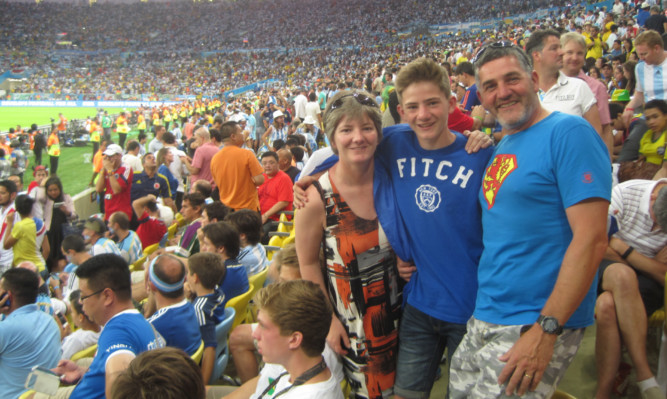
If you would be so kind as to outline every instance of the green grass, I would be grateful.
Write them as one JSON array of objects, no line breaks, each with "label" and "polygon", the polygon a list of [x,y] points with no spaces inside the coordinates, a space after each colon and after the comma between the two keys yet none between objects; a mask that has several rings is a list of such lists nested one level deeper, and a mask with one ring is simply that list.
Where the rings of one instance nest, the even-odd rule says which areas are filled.
[{"label": "green grass", "polygon": [[[83,119],[96,113],[96,108],[54,107],[0,107],[0,131],[4,132],[8,131],[9,127],[14,127],[18,124],[25,128],[34,123],[40,125],[49,124],[52,117],[56,119],[61,111],[68,120]],[[85,147],[65,147],[61,145],[61,154],[58,169],[58,174],[63,184],[64,191],[73,196],[87,188],[92,175],[92,163],[84,163],[84,154],[90,154],[92,162],[92,142]],[[25,188],[33,180],[32,173],[32,168],[35,164],[31,155],[29,167],[24,176],[24,184]],[[42,164],[49,167],[49,158],[45,151],[42,154]],[[111,114],[117,113],[124,108],[103,108]],[[131,131],[128,138],[136,137],[138,131]],[[117,142],[117,135],[114,134],[112,138]]]},{"label": "green grass", "polygon": [[[49,124],[52,117],[58,121],[58,114],[61,113],[69,120],[78,119],[84,119],[89,116],[94,116],[97,112],[97,108],[57,107],[0,107],[0,131],[4,132],[8,131],[10,127],[15,127],[20,124],[24,129],[28,127],[33,123],[40,125]],[[103,108],[111,114],[115,114],[123,110],[123,108]],[[128,111],[133,109],[127,109]]]}]

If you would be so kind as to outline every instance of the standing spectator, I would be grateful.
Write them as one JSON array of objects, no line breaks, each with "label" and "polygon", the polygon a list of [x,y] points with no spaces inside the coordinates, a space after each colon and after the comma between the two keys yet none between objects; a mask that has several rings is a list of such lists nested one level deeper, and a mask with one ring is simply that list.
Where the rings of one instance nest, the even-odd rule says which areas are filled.
[{"label": "standing spectator", "polygon": [[115,144],[110,144],[103,153],[103,171],[101,176],[96,183],[96,189],[98,193],[104,193],[105,217],[106,221],[111,214],[117,211],[124,211],[131,219],[133,211],[130,198],[133,178],[133,173],[131,168],[127,165],[121,163],[122,153],[122,148]]},{"label": "standing spectator", "polygon": [[657,32],[661,35],[667,30],[667,17],[661,13],[660,5],[654,5],[650,7],[650,15],[647,19],[645,23],[645,28],[648,30],[653,30]]},{"label": "standing spectator", "polygon": [[124,147],[126,138],[130,130],[128,116],[126,112],[121,112],[119,116],[117,117],[116,122],[116,130],[118,134],[119,138],[119,144],[122,149]]},{"label": "standing spectator", "polygon": [[473,66],[471,63],[466,61],[457,65],[454,72],[457,78],[457,80],[465,85],[466,89],[464,97],[460,100],[462,111],[469,115],[473,107],[479,105],[480,101],[477,94],[477,87],[475,81]]},{"label": "standing spectator", "polygon": [[243,209],[260,210],[256,187],[264,183],[263,169],[257,159],[252,152],[242,148],[243,142],[243,137],[237,124],[233,122],[226,122],[222,127],[221,133],[225,147],[216,154],[211,161],[211,171],[219,191],[220,201],[233,210]]},{"label": "standing spectator", "polygon": [[47,179],[45,183],[46,198],[44,205],[43,219],[47,230],[47,237],[51,250],[47,259],[47,265],[50,271],[59,271],[65,266],[64,257],[62,253],[58,249],[62,246],[63,234],[62,226],[66,224],[76,216],[73,201],[69,194],[64,193],[61,181],[58,177],[54,176]]},{"label": "standing spectator", "polygon": [[162,138],[166,130],[163,126],[157,125],[159,126],[155,126],[155,137],[151,141],[148,146],[148,152],[155,154],[156,153],[163,147]]},{"label": "standing spectator", "polygon": [[8,178],[11,174],[11,167],[12,163],[9,158],[10,156],[6,151],[4,148],[0,148],[0,179],[4,180]]},{"label": "standing spectator", "polygon": [[307,114],[306,112],[306,108],[308,100],[306,96],[306,91],[304,88],[300,88],[298,92],[299,94],[295,97],[294,102],[295,113],[295,117],[302,121],[304,120]]},{"label": "standing spectator", "polygon": [[182,159],[187,155],[177,147],[177,142],[175,138],[171,133],[167,132],[163,137],[164,141],[164,147],[168,149],[171,152],[173,161],[168,166],[169,170],[177,182],[176,187],[172,187],[172,195],[174,190],[177,193],[173,197],[175,201],[176,209],[180,209],[185,191],[184,178],[187,174],[187,170]]},{"label": "standing spectator", "polygon": [[143,172],[135,174],[133,174],[131,192],[131,201],[144,197],[151,194],[157,198],[161,198],[163,203],[169,207],[173,207],[173,202],[170,185],[167,177],[159,173],[155,155],[149,152],[142,159]]},{"label": "standing spectator", "polygon": [[[3,243],[4,249],[13,249],[13,266],[15,267],[24,261],[32,262],[40,273],[44,272],[46,268],[41,255],[41,245],[37,245],[37,239],[38,233],[43,234],[45,230],[44,224],[40,220],[39,231],[35,220],[31,217],[34,199],[26,195],[18,195],[15,201],[15,210],[7,214],[7,225],[6,230],[11,233],[4,235]],[[14,223],[15,216],[14,212],[18,213],[20,220]]]},{"label": "standing spectator", "polygon": [[126,149],[126,153],[122,157],[122,163],[126,164],[131,167],[133,172],[135,175],[143,172],[143,168],[141,159],[140,150],[141,146],[137,140],[132,140],[128,142]]},{"label": "standing spectator", "polygon": [[218,148],[215,144],[211,142],[209,132],[204,128],[200,128],[195,131],[194,135],[197,146],[192,162],[186,156],[181,159],[191,175],[191,183],[202,179],[208,181],[213,184],[215,183],[211,172],[211,161],[216,153],[218,152]]},{"label": "standing spectator", "polygon": [[634,114],[635,108],[642,106],[647,102],[656,99],[667,100],[667,65],[665,65],[666,56],[664,49],[664,43],[660,34],[655,31],[649,30],[639,34],[635,40],[635,49],[641,60],[635,67],[635,71],[636,85],[634,95],[629,103],[626,105],[623,116],[628,124]]},{"label": "standing spectator", "polygon": [[173,162],[175,158],[171,148],[163,147],[158,153],[156,159],[158,167],[158,174],[164,176],[167,180],[169,184],[169,187],[172,200],[172,204],[171,207],[175,210],[178,208],[174,205],[173,201],[176,197],[177,189],[179,185],[179,182],[172,173],[170,167]]},{"label": "standing spectator", "polygon": [[[9,223],[15,223],[20,220],[18,215],[15,215],[14,201],[17,194],[17,188],[14,182],[7,180],[2,180],[0,183],[0,221],[1,225],[0,234],[0,242],[4,242],[5,236],[11,232],[8,228]],[[10,268],[13,262],[13,252],[11,248],[7,249],[3,246],[0,250],[0,272]],[[7,219],[10,212],[15,219],[11,222]]]},{"label": "standing spectator", "polygon": [[20,177],[21,182],[23,182],[24,173],[30,163],[25,153],[21,148],[20,141],[18,140],[13,140],[10,145],[12,149],[11,158],[11,174],[16,175]]},{"label": "standing spectator", "polygon": [[111,140],[111,130],[113,122],[111,117],[109,116],[108,111],[105,110],[102,119],[103,139],[107,140]]},{"label": "standing spectator", "polygon": [[40,310],[35,303],[38,295],[39,285],[39,279],[36,273],[23,268],[15,268],[5,272],[0,281],[0,313],[8,317],[0,323],[0,397],[7,398],[16,398],[26,391],[24,383],[33,366],[37,365],[47,368],[51,368],[56,366],[60,357],[60,334],[59,329],[53,318]]}]

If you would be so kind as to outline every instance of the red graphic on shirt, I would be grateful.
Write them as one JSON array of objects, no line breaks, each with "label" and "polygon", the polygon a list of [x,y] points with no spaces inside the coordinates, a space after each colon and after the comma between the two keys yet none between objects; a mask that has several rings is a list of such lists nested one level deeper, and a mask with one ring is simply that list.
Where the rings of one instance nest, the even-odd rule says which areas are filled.
[{"label": "red graphic on shirt", "polygon": [[582,176],[582,182],[588,184],[592,183],[593,181],[593,177],[591,172],[585,172]]},{"label": "red graphic on shirt", "polygon": [[488,205],[488,209],[492,208],[495,202],[496,197],[499,190],[505,180],[518,166],[516,156],[511,154],[502,154],[496,155],[490,166],[486,169],[486,173],[483,180],[482,188],[484,197]]}]

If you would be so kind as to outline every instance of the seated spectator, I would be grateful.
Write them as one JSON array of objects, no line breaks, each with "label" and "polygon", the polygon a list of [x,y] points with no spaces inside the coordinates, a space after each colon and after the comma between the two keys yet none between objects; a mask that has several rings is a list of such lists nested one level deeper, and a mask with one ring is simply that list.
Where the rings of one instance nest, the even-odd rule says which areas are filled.
[{"label": "seated spectator", "polygon": [[35,302],[39,309],[50,316],[53,316],[58,313],[61,315],[67,314],[67,305],[55,296],[51,297],[50,288],[59,288],[58,285],[53,286],[49,284],[42,278],[41,274],[39,274],[37,266],[32,262],[28,261],[24,261],[15,266],[18,268],[24,268],[38,274],[39,282],[38,296]]},{"label": "seated spectator", "polygon": [[83,311],[82,305],[80,301],[80,290],[75,290],[69,295],[70,311],[71,319],[77,329],[62,339],[62,359],[70,359],[74,354],[97,344],[101,331],[101,327],[93,322]]},{"label": "seated spectator", "polygon": [[621,360],[622,342],[626,346],[635,367],[638,384],[643,398],[663,398],[664,394],[657,385],[648,363],[646,351],[647,317],[664,305],[664,284],[667,267],[667,256],[664,249],[667,244],[667,178],[657,181],[631,180],[613,187],[609,216],[618,226],[618,231],[610,240],[607,252],[600,266],[599,295],[596,305],[596,359],[598,378],[597,397],[609,397],[614,386],[614,382]]},{"label": "seated spectator", "polygon": [[[229,348],[240,380],[243,383],[258,375],[258,364],[256,354],[256,348],[254,340],[252,336],[253,332],[257,327],[257,323],[251,324],[239,324],[231,333],[229,339]],[[275,267],[277,277],[273,280],[279,282],[297,280],[301,279],[298,260],[294,244],[288,244],[280,251],[274,254],[272,259],[272,263]]]},{"label": "seated spectator", "polygon": [[[111,387],[118,373],[122,372],[135,357],[143,351],[164,347],[164,340],[133,306],[131,296],[130,272],[125,262],[120,256],[112,254],[102,254],[91,258],[79,266],[76,272],[79,279],[82,308],[85,313],[94,323],[105,326],[98,340],[98,349],[88,370],[79,366],[70,360],[62,360],[53,371],[61,376],[61,381],[67,384],[79,384],[66,387],[61,387],[55,397],[70,397],[74,399],[101,399],[110,395]],[[37,393],[33,398],[42,399],[50,396]]]},{"label": "seated spectator", "polygon": [[193,192],[201,194],[207,204],[213,202],[212,196],[213,190],[211,183],[205,180],[198,180],[193,183],[192,188]]},{"label": "seated spectator", "polygon": [[280,212],[285,211],[291,211],[293,198],[292,182],[289,176],[278,167],[278,156],[275,152],[269,151],[262,154],[261,159],[262,165],[264,169],[264,183],[258,187],[258,194],[260,203],[262,227],[263,232],[262,243],[267,244],[269,239],[268,233],[277,229],[276,223],[279,219]]},{"label": "seated spectator", "polygon": [[167,346],[175,347],[183,350],[191,356],[199,349],[202,341],[198,323],[193,305],[185,299],[184,290],[184,283],[186,276],[186,268],[182,261],[176,257],[168,254],[162,254],[153,259],[146,271],[145,283],[150,296],[155,300],[157,311],[147,319],[166,341]]},{"label": "seated spectator", "polygon": [[56,367],[60,355],[60,333],[57,325],[52,317],[39,310],[35,303],[38,295],[39,283],[38,274],[23,268],[14,268],[5,272],[0,281],[0,313],[7,317],[0,324],[0,398],[16,398],[26,391],[23,385],[33,366],[37,365],[48,368]]},{"label": "seated spectator", "polygon": [[91,256],[109,253],[110,254],[121,255],[120,251],[112,239],[104,237],[107,230],[105,222],[95,216],[91,217],[85,222],[83,232],[82,232],[85,244],[90,246],[89,252]]},{"label": "seated spectator", "polygon": [[221,257],[211,253],[199,253],[188,258],[189,275],[186,284],[190,291],[197,296],[193,302],[204,346],[204,351],[201,363],[202,376],[205,382],[209,382],[214,366],[217,341],[215,327],[224,319],[225,307],[225,294],[218,285],[225,277],[226,269]]},{"label": "seated spectator", "polygon": [[191,193],[184,196],[183,203],[180,213],[188,224],[183,232],[177,244],[190,255],[194,254],[200,251],[200,243],[197,237],[197,231],[201,226],[201,219],[204,202],[205,204],[204,197],[198,193]]},{"label": "seated spectator", "polygon": [[[339,384],[342,379],[341,366],[336,355],[325,345],[332,314],[331,307],[320,288],[312,282],[301,280],[273,284],[261,289],[256,296],[259,326],[253,331],[253,336],[257,341],[257,346],[265,365],[257,378],[250,380],[225,398],[233,399],[261,397],[270,390],[286,393],[280,395],[282,399],[306,398],[342,399],[343,395]],[[304,380],[302,384],[294,384],[296,378]]]},{"label": "seated spectator", "polygon": [[164,235],[167,231],[167,227],[164,222],[160,218],[160,212],[158,208],[155,196],[151,194],[133,201],[133,208],[135,213],[138,217],[138,225],[136,232],[141,242],[144,249],[153,244],[159,243]]},{"label": "seated spectator", "polygon": [[[44,223],[38,219],[36,220],[31,217],[34,201],[29,195],[21,195],[16,197],[15,204],[16,211],[10,210],[5,220],[7,229],[12,234],[5,234],[3,245],[5,250],[13,248],[13,267],[24,261],[29,261],[33,263],[37,266],[40,273],[46,270],[44,261],[41,254],[41,243],[37,246],[37,237],[40,236],[42,242],[46,231]],[[20,215],[20,221],[15,223],[15,211]]]},{"label": "seated spectator", "polygon": [[119,374],[111,389],[109,399],[163,399],[168,398],[191,399],[206,399],[206,390],[199,366],[184,351],[174,348],[162,348],[142,353],[131,362],[126,370]]},{"label": "seated spectator", "polygon": [[65,273],[61,273],[61,277],[66,283],[63,289],[63,297],[68,298],[71,292],[78,289],[78,280],[75,273],[77,267],[83,263],[91,257],[90,253],[86,250],[86,245],[84,240],[80,235],[73,234],[65,237],[61,246],[62,252],[66,258],[68,263],[65,269]]},{"label": "seated spectator", "polygon": [[286,173],[294,183],[296,180],[296,178],[301,171],[292,165],[292,158],[293,160],[292,153],[288,150],[284,148],[277,151],[278,156],[279,160],[279,166],[280,170]]},{"label": "seated spectator", "polygon": [[241,249],[237,259],[246,269],[248,276],[254,275],[264,270],[269,264],[265,249],[260,242],[262,231],[261,217],[258,212],[246,209],[242,209],[228,215],[224,220],[231,224],[238,230],[241,244]]},{"label": "seated spectator", "polygon": [[128,264],[132,264],[142,257],[142,242],[137,233],[129,229],[130,220],[124,212],[115,212],[110,217],[108,223],[108,229],[111,236],[115,241],[117,246],[120,250],[121,256],[125,259]]},{"label": "seated spectator", "polygon": [[219,201],[215,201],[204,205],[202,213],[201,224],[202,227],[208,224],[217,222],[224,221],[226,217],[230,211],[228,207],[227,207]]},{"label": "seated spectator", "polygon": [[219,284],[225,294],[227,300],[243,294],[249,290],[249,286],[248,277],[245,268],[237,259],[240,248],[240,243],[239,234],[233,226],[226,222],[217,222],[206,226],[202,228],[202,233],[201,252],[215,253],[221,257],[225,264],[226,268],[226,273],[224,279]]},{"label": "seated spectator", "polygon": [[158,172],[158,166],[154,153],[147,153],[142,159],[143,172],[134,174],[131,189],[131,200],[134,201],[137,199],[142,198],[150,194],[161,199],[166,206],[174,207],[170,185],[168,179],[163,175]]}]

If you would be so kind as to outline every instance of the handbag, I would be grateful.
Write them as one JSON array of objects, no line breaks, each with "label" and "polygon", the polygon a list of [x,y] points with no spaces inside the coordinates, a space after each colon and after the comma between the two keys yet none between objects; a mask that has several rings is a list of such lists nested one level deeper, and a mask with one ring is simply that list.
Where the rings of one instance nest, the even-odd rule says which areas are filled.
[{"label": "handbag", "polygon": [[629,180],[636,179],[652,180],[655,175],[662,166],[647,161],[645,156],[641,155],[637,160],[631,161],[621,162],[617,175],[619,183]]}]

